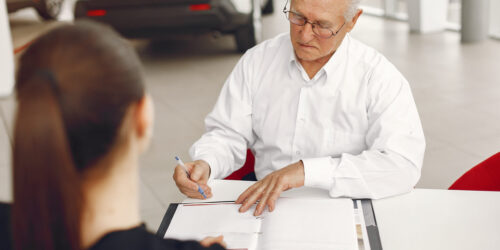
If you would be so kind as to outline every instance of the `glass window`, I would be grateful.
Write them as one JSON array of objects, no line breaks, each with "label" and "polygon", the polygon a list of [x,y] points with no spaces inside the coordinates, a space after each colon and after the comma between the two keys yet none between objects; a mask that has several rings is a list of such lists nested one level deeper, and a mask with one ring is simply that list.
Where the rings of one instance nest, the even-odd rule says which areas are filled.
[{"label": "glass window", "polygon": [[495,38],[500,39],[500,15],[497,14],[500,13],[500,0],[490,0],[490,34]]},{"label": "glass window", "polygon": [[364,7],[368,7],[380,9],[383,9],[383,0],[364,0],[360,2],[363,6]]},{"label": "glass window", "polygon": [[[408,17],[407,12],[407,0],[362,0],[361,3],[364,11],[368,14],[372,14],[372,15],[389,17],[401,20],[407,20]],[[461,0],[449,0],[447,18],[448,24],[447,29],[459,31],[461,23]],[[500,14],[500,0],[490,0],[490,35],[495,38],[500,39]]]},{"label": "glass window", "polygon": [[461,15],[461,0],[450,0],[449,3],[448,8],[447,19],[449,23],[456,25],[460,25]]}]

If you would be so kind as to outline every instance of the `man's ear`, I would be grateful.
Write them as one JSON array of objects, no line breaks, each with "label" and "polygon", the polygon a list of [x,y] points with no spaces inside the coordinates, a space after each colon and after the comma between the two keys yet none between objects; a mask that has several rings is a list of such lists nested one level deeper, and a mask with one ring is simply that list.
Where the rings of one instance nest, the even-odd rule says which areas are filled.
[{"label": "man's ear", "polygon": [[136,134],[139,140],[143,140],[144,139],[149,140],[149,137],[151,137],[152,133],[154,117],[154,109],[151,97],[149,95],[145,95],[137,104],[134,117],[135,129]]},{"label": "man's ear", "polygon": [[350,32],[354,27],[359,17],[362,15],[363,11],[362,9],[358,9],[357,13],[356,14],[350,21],[348,25],[348,32]]}]

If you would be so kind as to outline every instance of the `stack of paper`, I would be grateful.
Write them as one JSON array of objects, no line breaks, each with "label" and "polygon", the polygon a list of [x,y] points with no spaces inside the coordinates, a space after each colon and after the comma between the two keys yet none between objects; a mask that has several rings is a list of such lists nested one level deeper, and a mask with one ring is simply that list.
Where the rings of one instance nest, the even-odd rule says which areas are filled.
[{"label": "stack of paper", "polygon": [[179,205],[165,235],[165,238],[188,239],[200,240],[205,237],[223,235],[228,249],[249,249],[276,250],[285,249],[289,250],[300,249],[325,249],[358,250],[355,226],[353,203],[351,199],[314,199],[280,198],[276,204],[276,208],[272,213],[264,212],[259,218],[252,215],[255,206],[245,213],[238,213],[240,205],[232,203],[215,203],[183,204]]}]

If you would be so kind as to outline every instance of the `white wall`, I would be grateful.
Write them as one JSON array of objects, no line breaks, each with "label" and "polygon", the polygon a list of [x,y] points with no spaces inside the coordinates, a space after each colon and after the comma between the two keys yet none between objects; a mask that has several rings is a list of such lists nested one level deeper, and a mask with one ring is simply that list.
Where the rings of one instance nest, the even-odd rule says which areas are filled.
[{"label": "white wall", "polygon": [[6,5],[5,0],[0,0],[0,64],[0,76],[2,76],[0,79],[0,97],[9,96],[12,92],[14,81],[14,64],[12,42],[10,30]]}]

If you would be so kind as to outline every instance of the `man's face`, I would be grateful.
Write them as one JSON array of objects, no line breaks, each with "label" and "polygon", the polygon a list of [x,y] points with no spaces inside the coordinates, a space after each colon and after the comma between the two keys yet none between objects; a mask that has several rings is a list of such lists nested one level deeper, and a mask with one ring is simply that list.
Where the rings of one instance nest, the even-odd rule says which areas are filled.
[{"label": "man's face", "polygon": [[290,23],[290,31],[292,44],[295,51],[296,55],[300,61],[315,61],[319,59],[328,58],[340,45],[346,34],[352,29],[352,25],[348,22],[342,27],[345,21],[344,14],[348,6],[348,1],[344,0],[291,0],[291,11],[292,11],[306,18],[310,22],[317,23],[321,23],[323,27],[327,27],[334,32],[340,31],[335,36],[328,38],[322,38],[314,34],[311,23],[301,26]]}]

